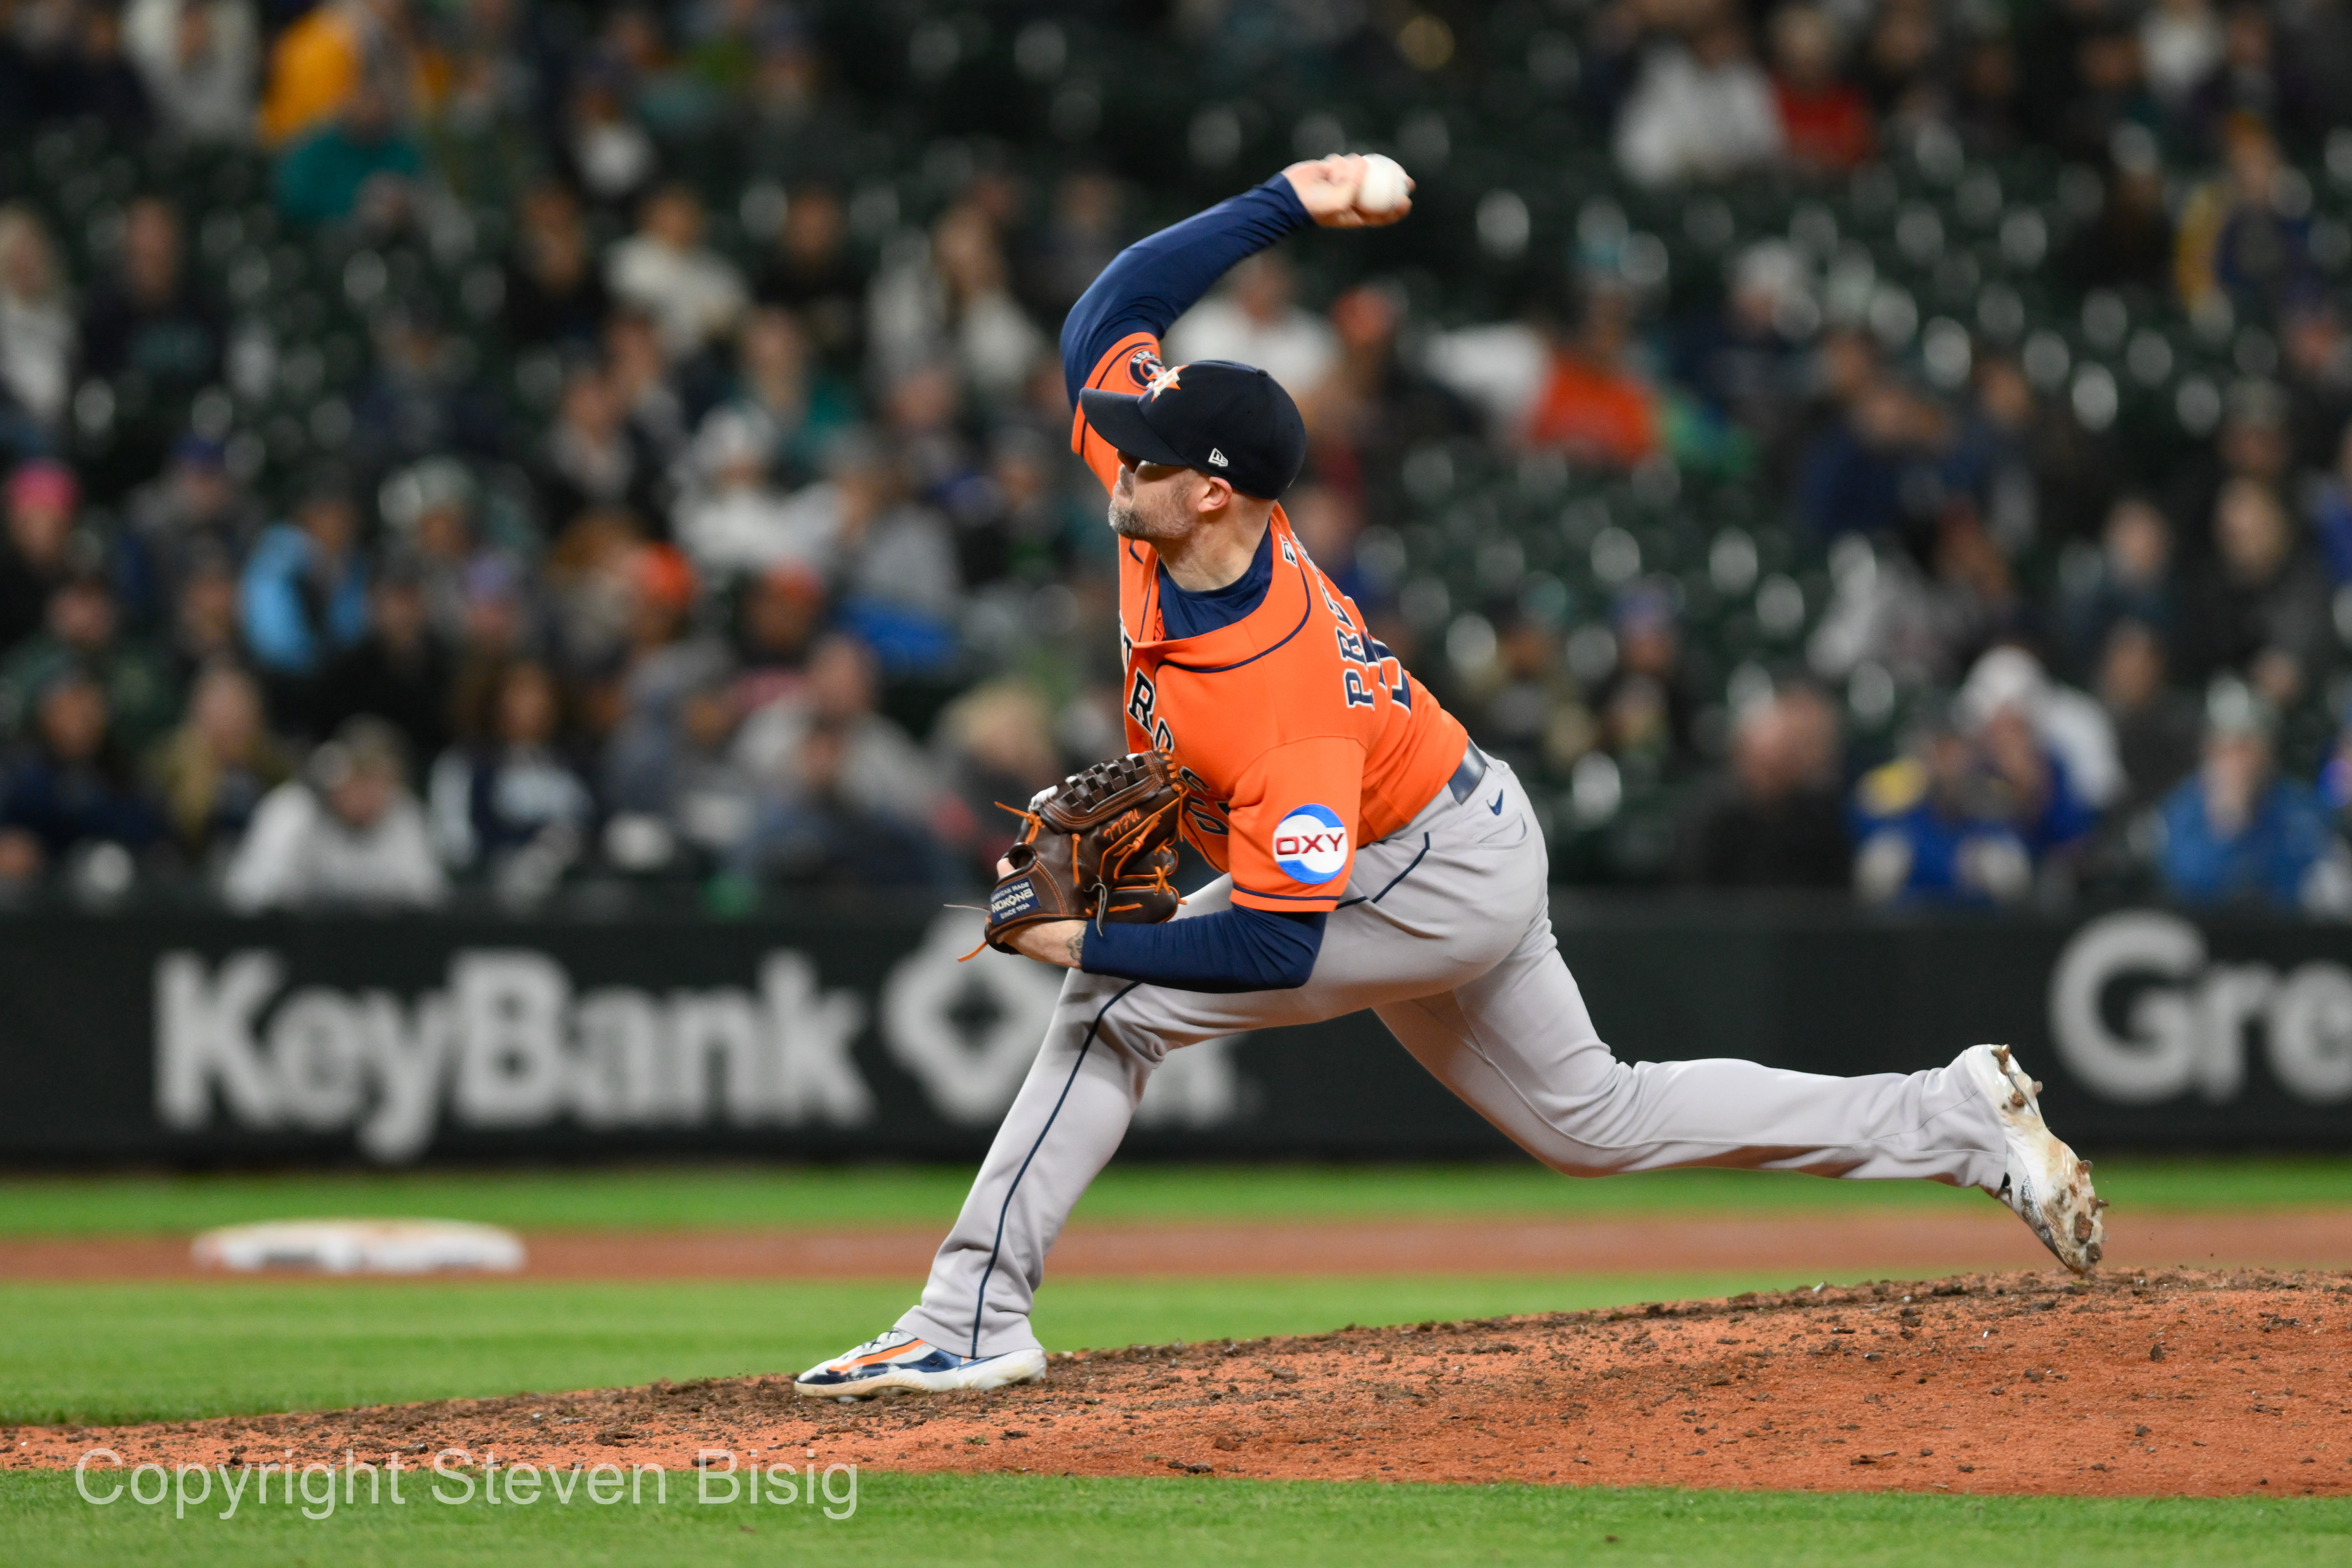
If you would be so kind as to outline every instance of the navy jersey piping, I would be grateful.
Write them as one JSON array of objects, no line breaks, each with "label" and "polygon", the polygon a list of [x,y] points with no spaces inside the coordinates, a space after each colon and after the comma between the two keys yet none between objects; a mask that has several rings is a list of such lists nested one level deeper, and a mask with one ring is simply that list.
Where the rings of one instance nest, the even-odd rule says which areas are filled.
[{"label": "navy jersey piping", "polygon": [[1342,909],[1361,903],[1378,903],[1415,869],[1429,852],[1431,846],[1431,836],[1424,832],[1422,848],[1405,868],[1376,894],[1346,900],[1336,908]]},{"label": "navy jersey piping", "polygon": [[1299,902],[1319,902],[1335,896],[1330,894],[1310,895],[1293,895],[1259,890],[1236,882],[1233,884],[1234,891],[1247,894],[1253,897]]},{"label": "navy jersey piping", "polygon": [[[1291,640],[1304,628],[1311,617],[1314,606],[1313,598],[1308,595],[1300,621],[1278,642],[1245,658],[1223,666],[1203,667],[1186,664],[1173,659],[1162,659],[1159,661],[1160,667],[1205,675],[1223,673],[1242,668],[1276,651]],[[1300,568],[1303,586],[1304,570]]]}]

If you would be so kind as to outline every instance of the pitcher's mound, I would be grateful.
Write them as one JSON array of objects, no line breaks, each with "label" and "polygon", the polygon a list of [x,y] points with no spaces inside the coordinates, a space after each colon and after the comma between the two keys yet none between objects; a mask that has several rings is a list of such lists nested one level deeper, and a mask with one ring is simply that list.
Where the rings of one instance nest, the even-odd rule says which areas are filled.
[{"label": "pitcher's mound", "polygon": [[783,1376],[100,1432],[17,1432],[26,1461],[65,1465],[99,1442],[167,1460],[359,1459],[426,1465],[443,1449],[465,1450],[447,1463],[555,1466],[651,1463],[679,1468],[844,1463],[882,1468],[1594,1484],[2109,1494],[2347,1494],[2352,1479],[2352,1274],[2171,1271],[2070,1281],[2059,1274],[2008,1274],[1747,1296],[1715,1301],[1055,1356],[1046,1383],[986,1394],[819,1403],[796,1396]]}]

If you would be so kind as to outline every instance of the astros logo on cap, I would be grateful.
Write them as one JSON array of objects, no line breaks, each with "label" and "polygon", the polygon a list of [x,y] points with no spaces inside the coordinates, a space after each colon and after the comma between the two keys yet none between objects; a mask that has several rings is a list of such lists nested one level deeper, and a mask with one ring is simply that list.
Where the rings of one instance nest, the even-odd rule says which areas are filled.
[{"label": "astros logo on cap", "polygon": [[1154,401],[1162,391],[1181,388],[1180,375],[1185,366],[1178,365],[1166,368],[1152,375],[1142,395],[1146,401]]},{"label": "astros logo on cap", "polygon": [[1272,845],[1278,869],[1297,882],[1314,884],[1327,882],[1339,875],[1347,862],[1347,831],[1339,816],[1325,805],[1311,804],[1294,808],[1283,817],[1275,829]]}]

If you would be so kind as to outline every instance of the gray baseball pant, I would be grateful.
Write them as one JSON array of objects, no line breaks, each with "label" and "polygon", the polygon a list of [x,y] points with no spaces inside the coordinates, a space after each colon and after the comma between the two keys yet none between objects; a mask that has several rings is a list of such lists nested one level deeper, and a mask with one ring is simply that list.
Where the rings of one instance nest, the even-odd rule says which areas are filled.
[{"label": "gray baseball pant", "polygon": [[[1218,995],[1072,972],[1044,1044],[937,1258],[921,1300],[897,1327],[962,1355],[997,1355],[1037,1344],[1027,1321],[1049,1250],[1080,1197],[1121,1142],[1151,1073],[1171,1049],[1230,1034],[1324,1020],[1368,1007],[1435,1078],[1538,1160],[1567,1174],[1589,1175],[1691,1166],[1785,1170],[1861,1179],[1915,1177],[1996,1190],[2005,1175],[2004,1138],[1990,1107],[1959,1069],[1835,1079],[1726,1058],[1630,1065],[1617,1061],[1596,1032],[1549,927],[1546,851],[1523,790],[1507,764],[1492,761],[1481,784],[1460,802],[1444,790],[1403,829],[1357,852],[1345,900],[1330,917],[1311,980],[1295,990]],[[1230,882],[1223,878],[1184,904],[1186,918],[1228,907]]]}]

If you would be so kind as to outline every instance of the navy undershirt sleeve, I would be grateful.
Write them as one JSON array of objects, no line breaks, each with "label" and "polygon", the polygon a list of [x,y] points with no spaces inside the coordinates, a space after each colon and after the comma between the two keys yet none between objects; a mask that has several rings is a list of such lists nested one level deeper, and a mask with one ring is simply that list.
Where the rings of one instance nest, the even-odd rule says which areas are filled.
[{"label": "navy undershirt sleeve", "polygon": [[1328,917],[1325,913],[1274,912],[1236,906],[1212,914],[1151,925],[1112,923],[1088,927],[1083,938],[1080,966],[1086,973],[1129,979],[1181,990],[1218,993],[1293,989],[1305,984],[1312,973]]},{"label": "navy undershirt sleeve", "polygon": [[1073,405],[1102,354],[1125,337],[1140,331],[1160,336],[1237,262],[1275,244],[1312,221],[1286,178],[1278,174],[1260,185],[1129,247],[1101,273],[1068,313],[1060,336],[1067,390]]}]

